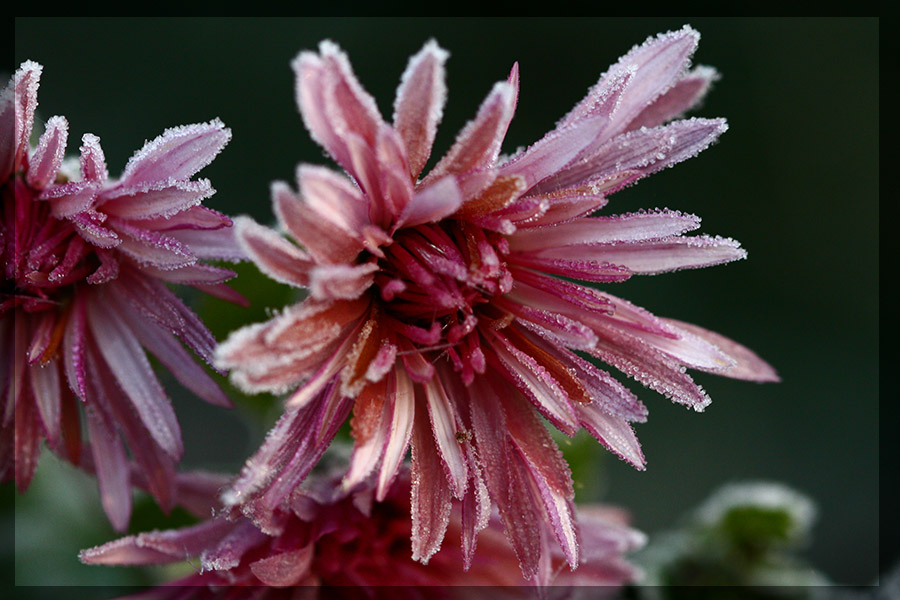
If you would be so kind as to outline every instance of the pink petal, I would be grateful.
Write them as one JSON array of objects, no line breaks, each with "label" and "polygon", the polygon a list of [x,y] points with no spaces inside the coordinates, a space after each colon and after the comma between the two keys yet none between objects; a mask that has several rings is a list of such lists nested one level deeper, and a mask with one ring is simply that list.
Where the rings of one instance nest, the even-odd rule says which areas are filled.
[{"label": "pink petal", "polygon": [[396,368],[387,381],[394,391],[388,397],[386,404],[392,400],[390,408],[391,414],[390,431],[384,451],[384,456],[378,476],[376,492],[376,499],[381,502],[385,498],[405,456],[410,443],[415,415],[415,393],[412,381],[402,368]]},{"label": "pink petal", "polygon": [[738,379],[761,382],[779,382],[780,378],[774,368],[757,356],[754,352],[722,335],[705,329],[695,325],[671,319],[665,319],[666,322],[680,329],[684,329],[716,346],[728,356],[736,361],[736,365],[724,371],[715,370],[715,374]]},{"label": "pink petal", "polygon": [[616,330],[598,331],[600,338],[596,348],[589,351],[590,354],[617,368],[627,375],[677,402],[691,407],[700,412],[710,403],[710,399],[702,388],[693,381],[681,364],[641,340]]},{"label": "pink petal", "polygon": [[504,402],[508,430],[513,441],[521,456],[525,460],[532,479],[536,484],[554,532],[571,567],[575,568],[579,561],[579,549],[577,527],[574,520],[574,493],[570,470],[560,451],[550,436],[546,428],[531,408],[513,396],[500,399]]},{"label": "pink petal", "polygon": [[434,40],[429,40],[416,55],[411,58],[402,76],[400,85],[397,91],[393,117],[394,127],[403,139],[409,159],[410,175],[415,180],[424,167],[430,155],[438,124],[441,120],[446,97],[444,64],[449,54],[437,45]]},{"label": "pink petal", "polygon": [[249,567],[252,572],[263,584],[273,587],[285,587],[299,584],[309,572],[315,552],[315,544],[310,544],[299,549],[291,550],[268,556],[250,563]]},{"label": "pink petal", "polygon": [[679,117],[694,107],[704,98],[712,83],[720,77],[714,68],[701,66],[691,71],[653,102],[645,108],[626,126],[625,131],[637,129],[644,127],[654,127],[675,118]]},{"label": "pink petal", "polygon": [[47,122],[46,127],[31,158],[26,178],[30,186],[35,189],[41,189],[54,181],[64,158],[68,131],[68,124],[65,118],[60,116],[53,116]]},{"label": "pink petal", "polygon": [[[29,60],[23,63],[16,72],[14,78],[14,95],[15,133],[13,144],[3,148],[9,148],[15,151],[13,171],[18,170],[29,148],[28,141],[32,131],[34,116],[37,105],[37,93],[43,66],[37,63]],[[8,164],[4,162],[4,168]]]},{"label": "pink petal", "polygon": [[257,224],[249,217],[237,217],[235,221],[235,236],[243,251],[265,274],[279,282],[299,287],[306,287],[309,283],[309,270],[314,263],[307,254],[271,229]]},{"label": "pink petal", "polygon": [[578,427],[572,403],[564,390],[547,369],[534,357],[518,348],[499,332],[495,332],[491,341],[491,348],[494,352],[515,386],[529,397],[537,408],[556,426],[563,431],[572,434],[577,431]]},{"label": "pink petal", "polygon": [[39,199],[50,202],[53,216],[60,219],[69,217],[88,210],[92,208],[97,192],[97,187],[95,183],[90,181],[79,181],[77,182],[70,182],[45,188],[39,195]]},{"label": "pink petal", "polygon": [[576,408],[581,424],[602,444],[609,450],[639,470],[645,470],[646,462],[639,443],[631,427],[624,419],[608,414],[598,403],[588,405],[580,405]]},{"label": "pink petal", "polygon": [[624,91],[619,108],[613,116],[609,135],[623,131],[647,106],[670,88],[686,70],[691,56],[698,45],[700,33],[686,25],[680,30],[657,35],[648,39],[642,46],[636,46],[606,73],[611,74],[621,68],[635,67],[634,76]]},{"label": "pink petal", "polygon": [[130,159],[121,178],[121,185],[130,187],[159,182],[166,182],[188,179],[211,162],[230,140],[231,132],[221,121],[215,119],[209,122],[176,127],[165,130],[163,134],[149,142]]},{"label": "pink petal", "polygon": [[247,260],[247,255],[241,248],[235,236],[235,232],[232,227],[220,229],[184,229],[168,231],[168,235],[189,248],[191,253],[202,259],[237,261]]},{"label": "pink petal", "polygon": [[420,187],[405,208],[397,222],[396,227],[412,227],[426,223],[439,221],[452,214],[460,207],[463,201],[463,197],[454,177],[448,176],[437,180],[432,179],[433,183]]},{"label": "pink petal", "polygon": [[144,352],[133,332],[116,310],[97,302],[89,302],[87,306],[88,323],[100,353],[143,421],[155,441],[171,456],[177,459],[183,452],[180,430],[172,407],[160,385]]},{"label": "pink petal", "polygon": [[176,530],[149,532],[123,538],[80,552],[79,559],[86,564],[121,565],[139,565],[169,563],[181,561],[200,555],[205,549],[213,547],[220,542],[223,537],[234,528],[234,524],[224,519],[211,519],[198,524]]},{"label": "pink petal", "polygon": [[422,184],[433,182],[447,174],[462,174],[491,166],[499,154],[501,145],[509,124],[512,118],[515,104],[515,88],[507,82],[498,82],[481,106],[475,119],[466,125],[449,151],[423,180]]},{"label": "pink petal", "polygon": [[370,262],[359,265],[325,265],[313,267],[309,273],[309,285],[311,297],[320,300],[351,300],[359,297],[370,288],[374,281],[374,273],[380,269],[376,262]]},{"label": "pink petal", "polygon": [[364,225],[369,223],[367,202],[358,189],[351,184],[346,177],[340,175],[329,169],[302,164],[297,171],[297,179],[301,196],[305,202],[307,209],[314,211],[316,215],[343,230],[347,234],[359,237]]},{"label": "pink petal", "polygon": [[103,507],[113,526],[118,531],[123,531],[127,526],[131,511],[131,495],[127,457],[120,441],[111,424],[106,423],[104,418],[95,411],[91,406],[86,411],[88,429]]},{"label": "pink petal", "polygon": [[639,129],[616,136],[604,143],[590,146],[578,160],[534,187],[537,192],[548,192],[578,185],[590,179],[603,178],[628,170],[638,170],[644,175],[650,174],[692,157],[705,149],[727,130],[727,125],[723,119],[703,119],[693,118],[650,129]]},{"label": "pink petal", "polygon": [[100,195],[101,208],[102,212],[124,219],[166,218],[194,206],[216,193],[208,179],[202,179],[195,181],[175,181],[143,182],[137,185],[127,186],[120,186]]},{"label": "pink petal", "polygon": [[520,155],[516,156],[498,168],[498,176],[518,175],[525,180],[525,189],[529,189],[542,180],[556,173],[572,160],[600,134],[606,124],[606,117],[596,117],[584,119],[573,125],[550,132]]},{"label": "pink petal", "polygon": [[549,228],[535,228],[518,231],[510,239],[510,248],[514,251],[532,251],[547,248],[585,244],[624,242],[632,242],[663,238],[680,234],[699,227],[700,217],[671,210],[657,210],[649,212],[642,212],[604,217],[583,218]]},{"label": "pink petal", "polygon": [[31,366],[28,370],[30,375],[32,389],[37,407],[49,441],[56,442],[60,432],[60,391],[59,370],[55,361],[44,365]]},{"label": "pink petal", "polygon": [[126,303],[120,304],[121,308],[129,317],[129,323],[142,345],[155,356],[175,377],[180,383],[206,401],[217,406],[232,407],[231,402],[209,375],[194,360],[169,330],[163,329]]},{"label": "pink petal", "polygon": [[432,378],[425,386],[425,393],[434,441],[437,443],[437,450],[439,454],[454,497],[461,499],[465,493],[468,480],[468,472],[466,456],[456,435],[462,428],[454,404],[447,395],[441,383],[439,378]]},{"label": "pink petal", "polygon": [[81,173],[83,180],[98,183],[104,183],[108,178],[108,173],[104,154],[98,137],[90,133],[82,135],[82,145],[80,148],[80,157]]},{"label": "pink petal", "polygon": [[[516,261],[522,263],[529,261],[536,264],[542,261],[574,261],[578,260],[619,265],[632,273],[645,274],[655,274],[691,268],[701,268],[725,263],[746,258],[747,254],[736,241],[728,238],[704,236],[673,237],[655,241],[643,241],[627,244],[615,243],[551,248],[536,252],[534,261],[529,257],[516,257]],[[586,277],[579,278],[590,280]]]},{"label": "pink petal", "polygon": [[412,558],[425,564],[440,547],[449,524],[451,504],[451,489],[444,474],[440,458],[440,451],[435,446],[432,429],[421,413],[416,419],[412,437],[411,504],[412,530],[411,534],[412,548]]},{"label": "pink petal", "polygon": [[276,181],[271,187],[275,212],[280,223],[284,224],[290,234],[300,243],[317,263],[338,264],[352,262],[364,248],[362,242],[356,238],[348,235],[338,227],[310,213],[304,202],[294,195],[286,184]]}]

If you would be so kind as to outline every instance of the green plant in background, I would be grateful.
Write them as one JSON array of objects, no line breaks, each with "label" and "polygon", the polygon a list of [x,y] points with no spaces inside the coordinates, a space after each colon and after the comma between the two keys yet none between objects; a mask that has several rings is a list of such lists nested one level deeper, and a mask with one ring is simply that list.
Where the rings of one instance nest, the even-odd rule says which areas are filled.
[{"label": "green plant in background", "polygon": [[[640,588],[640,597],[672,599],[685,597],[683,588],[687,587],[691,598],[811,598],[819,586],[828,585],[827,579],[801,558],[799,551],[808,543],[817,512],[812,501],[800,493],[778,483],[743,482],[725,486],[689,515],[681,527],[658,537],[637,559],[647,572]],[[699,592],[697,586],[704,586],[705,592]]]}]

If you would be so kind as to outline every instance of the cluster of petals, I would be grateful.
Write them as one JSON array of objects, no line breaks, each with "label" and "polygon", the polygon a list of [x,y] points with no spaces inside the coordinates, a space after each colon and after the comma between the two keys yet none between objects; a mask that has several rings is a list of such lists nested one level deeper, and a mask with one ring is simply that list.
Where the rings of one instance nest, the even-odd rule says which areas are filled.
[{"label": "cluster of petals", "polygon": [[[347,491],[338,477],[322,476],[310,479],[291,494],[273,515],[274,532],[263,532],[248,518],[229,519],[224,514],[183,529],[148,532],[122,538],[82,552],[80,558],[85,564],[112,565],[151,565],[191,560],[196,572],[148,591],[141,597],[158,599],[215,598],[296,598],[300,587],[312,592],[302,597],[417,598],[434,590],[448,598],[470,598],[481,589],[510,598],[536,596],[523,582],[516,557],[507,543],[497,515],[485,514],[478,555],[470,563],[458,548],[446,546],[432,556],[427,565],[412,559],[409,549],[410,525],[410,473],[403,469],[381,502],[373,502],[375,491],[371,484]],[[633,582],[640,572],[623,557],[644,544],[644,535],[626,526],[618,509],[599,506],[581,506],[578,516],[587,549],[579,569],[570,571],[563,555],[548,542],[540,567],[545,586],[552,586],[561,597],[575,586],[617,587]],[[455,502],[448,527],[452,535],[462,535],[462,506]]]},{"label": "cluster of petals", "polygon": [[[14,478],[21,491],[30,484],[44,439],[54,452],[97,473],[104,508],[116,528],[123,529],[130,518],[132,473],[136,472],[162,507],[172,506],[176,464],[183,451],[181,434],[173,408],[150,363],[148,351],[186,387],[213,405],[230,406],[230,402],[187,348],[210,363],[216,342],[206,326],[167,286],[171,283],[191,285],[208,293],[233,300],[240,298],[223,283],[235,273],[201,261],[239,258],[229,218],[200,204],[215,192],[207,179],[191,179],[198,171],[210,163],[230,139],[231,133],[219,120],[169,129],[133,155],[118,180],[110,179],[98,137],[84,134],[78,159],[65,159],[69,126],[64,116],[49,117],[35,147],[29,143],[35,121],[41,65],[27,60],[17,71],[0,98],[0,249],[5,275],[0,294],[0,404],[0,466],[4,479]],[[83,417],[89,441],[82,440]]]},{"label": "cluster of petals", "polygon": [[437,552],[446,533],[454,497],[462,503],[462,546],[468,562],[485,513],[494,504],[527,579],[538,579],[547,530],[574,569],[586,551],[575,518],[571,474],[543,419],[570,436],[584,427],[606,448],[641,470],[646,463],[631,424],[646,420],[647,408],[623,385],[596,364],[601,361],[680,403],[701,411],[710,399],[685,370],[689,368],[760,382],[778,379],[772,368],[743,346],[700,327],[660,317],[597,288],[639,275],[710,266],[745,258],[745,251],[732,239],[687,233],[699,227],[699,217],[666,209],[592,217],[614,191],[705,150],[727,127],[724,119],[675,119],[698,103],[717,74],[708,67],[688,68],[700,34],[688,27],[648,39],[620,59],[548,135],[512,157],[500,158],[501,145],[514,112],[519,89],[518,65],[494,87],[446,154],[424,175],[445,101],[444,64],[448,54],[431,40],[410,60],[397,91],[392,124],[387,123],[354,75],[346,56],[333,42],[322,42],[317,53],[301,52],[294,62],[297,102],[306,128],[344,172],[302,164],[297,171],[297,193],[286,183],[273,183],[272,196],[280,232],[245,218],[236,219],[236,236],[246,254],[271,278],[309,291],[307,298],[267,321],[237,330],[217,349],[216,360],[246,392],[290,392],[283,415],[222,499],[267,532],[276,530],[277,508],[306,477],[348,416],[355,444],[343,486],[374,481],[376,500],[384,499],[408,451],[412,451],[412,557],[424,561]]}]

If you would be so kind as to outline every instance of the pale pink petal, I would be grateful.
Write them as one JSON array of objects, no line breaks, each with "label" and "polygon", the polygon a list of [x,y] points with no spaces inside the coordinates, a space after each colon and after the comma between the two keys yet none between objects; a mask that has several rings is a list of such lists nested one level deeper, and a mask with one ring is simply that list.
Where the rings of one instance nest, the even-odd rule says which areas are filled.
[{"label": "pale pink petal", "polygon": [[612,135],[624,130],[635,117],[648,105],[669,89],[686,71],[691,56],[698,45],[700,34],[688,25],[679,30],[658,35],[647,39],[641,46],[636,46],[607,72],[611,75],[620,68],[635,67],[635,73],[623,94],[619,108],[613,116],[609,134]]},{"label": "pale pink petal", "polygon": [[200,204],[204,200],[216,193],[208,179],[195,180],[144,182],[130,186],[120,186],[101,194],[98,200],[102,212],[119,218],[140,220],[159,217],[166,218]]},{"label": "pale pink petal", "polygon": [[397,91],[393,117],[394,127],[404,141],[409,161],[410,176],[415,179],[419,176],[430,155],[438,124],[441,120],[447,93],[446,89],[444,64],[449,54],[437,45],[434,40],[429,40],[417,54],[411,58],[402,76],[400,85]]},{"label": "pale pink petal", "polygon": [[207,259],[237,261],[247,260],[248,256],[241,248],[236,238],[236,233],[233,227],[227,227],[218,229],[181,229],[167,231],[168,235],[189,248],[192,254],[201,259]]},{"label": "pale pink petal", "polygon": [[183,451],[179,426],[171,405],[155,376],[143,349],[126,322],[113,307],[103,306],[98,302],[89,302],[87,306],[87,320],[98,349],[104,360],[143,421],[154,440],[173,458],[179,458]]},{"label": "pale pink petal", "polygon": [[120,441],[111,424],[106,423],[105,419],[89,406],[86,410],[88,432],[91,440],[91,447],[99,485],[102,505],[114,528],[118,531],[123,531],[127,526],[131,511],[131,495],[127,457]]},{"label": "pale pink petal", "polygon": [[518,175],[524,179],[526,191],[540,181],[556,173],[572,160],[600,134],[606,124],[606,119],[602,117],[586,118],[573,125],[552,131],[521,154],[516,156],[498,168],[498,176]]},{"label": "pale pink petal", "polygon": [[687,331],[699,337],[716,346],[729,357],[735,360],[737,364],[723,371],[716,370],[715,374],[733,378],[761,382],[778,382],[780,378],[774,368],[760,358],[754,352],[722,335],[705,329],[695,325],[671,319],[665,319],[666,322],[676,327]]},{"label": "pale pink petal", "polygon": [[609,450],[639,470],[644,470],[647,466],[639,443],[630,425],[624,419],[611,415],[602,409],[598,403],[587,405],[580,405],[576,408],[581,424],[602,444]]},{"label": "pale pink petal", "polygon": [[699,66],[687,74],[653,102],[641,111],[626,127],[625,131],[647,127],[654,127],[670,120],[681,116],[693,108],[704,98],[712,83],[720,77],[717,71],[711,67]]},{"label": "pale pink petal", "polygon": [[55,116],[50,118],[36,148],[31,157],[26,179],[31,186],[36,189],[41,189],[54,181],[63,159],[65,153],[68,130],[68,124],[65,118],[60,116]]},{"label": "pale pink petal", "polygon": [[194,556],[198,556],[204,549],[214,547],[234,526],[226,519],[211,519],[198,524],[178,530],[148,532],[119,539],[81,552],[78,557],[84,564],[125,565],[158,564],[182,561]]},{"label": "pale pink petal", "polygon": [[40,200],[48,201],[51,205],[53,216],[60,219],[69,217],[88,210],[93,206],[97,191],[96,183],[89,181],[80,181],[78,182],[70,182],[45,188],[39,196]]},{"label": "pale pink petal", "polygon": [[[736,241],[729,238],[705,236],[673,237],[655,241],[644,241],[626,244],[615,243],[551,248],[534,252],[534,260],[528,255],[514,258],[518,262],[524,264],[540,264],[544,261],[591,261],[598,264],[607,263],[625,267],[630,273],[647,274],[655,274],[691,268],[699,268],[722,264],[746,258],[747,254]],[[586,276],[581,278],[591,280]]]},{"label": "pale pink petal", "polygon": [[602,217],[585,218],[557,225],[551,228],[536,228],[519,231],[510,238],[510,248],[514,251],[531,251],[554,247],[601,243],[632,242],[663,238],[684,233],[700,226],[700,219],[694,215],[668,210],[651,211]]},{"label": "pale pink petal", "polygon": [[299,584],[308,574],[314,555],[314,544],[305,547],[280,553],[252,562],[249,566],[253,574],[267,586],[276,587],[285,587]]},{"label": "pale pink petal", "polygon": [[423,180],[423,185],[435,181],[447,174],[460,174],[485,168],[491,166],[499,154],[502,141],[513,115],[516,96],[514,87],[506,82],[498,82],[481,106],[475,119],[466,125],[451,148]]},{"label": "pale pink petal", "polygon": [[121,241],[117,248],[139,263],[154,266],[161,269],[176,269],[196,262],[197,258],[191,253],[189,248],[172,237],[163,233],[152,231],[136,225],[131,222],[115,218],[106,219],[112,230],[118,234]]},{"label": "pale pink petal", "polygon": [[431,427],[421,413],[417,415],[412,437],[412,464],[411,509],[412,527],[411,538],[413,559],[427,564],[432,555],[439,549],[445,535],[450,518],[451,500],[451,490],[444,472],[445,467],[439,458],[442,454],[435,445]]},{"label": "pale pink petal", "polygon": [[52,442],[56,442],[60,432],[60,391],[59,370],[54,361],[49,364],[40,366],[34,366],[28,369],[31,381],[31,386],[39,413],[48,438]]},{"label": "pale pink petal", "polygon": [[108,172],[104,154],[98,137],[92,134],[87,133],[82,136],[82,145],[80,148],[80,159],[81,173],[83,180],[98,183],[105,183],[108,178]]},{"label": "pale pink petal", "polygon": [[18,170],[28,150],[28,141],[32,131],[35,111],[38,104],[37,95],[41,73],[43,67],[38,63],[28,60],[23,63],[16,72],[14,78],[14,97],[15,131],[14,142],[11,147],[15,152],[13,171]]},{"label": "pale pink petal", "polygon": [[408,203],[398,220],[396,227],[410,227],[440,220],[454,213],[462,205],[463,198],[455,177],[448,176],[427,185],[423,184]]},{"label": "pale pink petal", "polygon": [[692,157],[705,149],[727,130],[727,125],[723,119],[705,119],[693,118],[650,129],[639,129],[616,136],[604,143],[590,146],[578,160],[537,185],[534,189],[539,192],[548,192],[578,185],[590,179],[603,178],[628,170],[637,170],[643,175],[650,174]]},{"label": "pale pink petal", "polygon": [[427,403],[433,437],[443,464],[454,497],[462,498],[465,492],[468,481],[468,472],[466,456],[456,435],[461,429],[455,405],[448,397],[441,383],[438,378],[432,378],[425,386],[425,396]]},{"label": "pale pink petal", "polygon": [[359,297],[374,283],[374,273],[380,269],[374,261],[359,265],[325,265],[313,267],[309,273],[309,285],[311,297],[320,300],[351,300]]},{"label": "pale pink petal", "polygon": [[237,217],[234,222],[235,236],[243,251],[266,275],[280,282],[299,287],[309,286],[309,270],[313,263],[309,255],[269,228],[259,225],[247,217]]},{"label": "pale pink petal", "polygon": [[363,243],[358,239],[348,235],[339,228],[310,213],[304,202],[294,195],[285,183],[275,182],[272,186],[274,210],[279,220],[291,234],[318,263],[337,264],[353,261],[363,248]]},{"label": "pale pink petal", "polygon": [[389,382],[393,387],[393,392],[388,397],[393,400],[390,432],[384,452],[384,457],[378,477],[376,492],[376,500],[381,501],[385,498],[391,483],[394,479],[401,464],[406,455],[410,442],[416,411],[415,393],[412,381],[402,368],[393,370],[393,375]]},{"label": "pale pink petal", "polygon": [[301,196],[308,210],[314,211],[316,215],[343,230],[347,234],[359,237],[364,225],[369,224],[368,209],[364,196],[346,178],[329,169],[307,165],[300,165],[297,171],[297,179]]},{"label": "pale pink petal", "polygon": [[130,159],[121,178],[122,185],[129,187],[161,181],[165,182],[188,179],[211,162],[230,140],[231,132],[221,121],[215,119],[209,122],[176,127],[165,130],[163,134],[149,142]]}]

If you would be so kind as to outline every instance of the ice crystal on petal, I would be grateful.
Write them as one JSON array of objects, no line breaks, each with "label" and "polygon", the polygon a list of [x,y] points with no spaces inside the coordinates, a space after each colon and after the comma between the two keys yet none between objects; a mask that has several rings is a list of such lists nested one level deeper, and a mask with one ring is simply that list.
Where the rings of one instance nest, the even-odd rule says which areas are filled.
[{"label": "ice crystal on petal", "polygon": [[265,323],[237,330],[219,350],[216,363],[247,389],[281,392],[294,387],[284,416],[224,498],[233,510],[270,525],[272,507],[291,492],[283,482],[304,480],[325,448],[352,405],[351,431],[357,441],[343,487],[375,480],[377,498],[383,498],[411,447],[413,556],[425,560],[441,547],[450,499],[459,499],[469,515],[462,542],[469,562],[485,507],[494,504],[527,579],[544,581],[548,549],[555,539],[573,568],[581,558],[570,474],[538,414],[570,436],[583,427],[615,454],[642,470],[646,462],[630,423],[645,421],[648,410],[631,392],[577,350],[619,370],[678,402],[702,411],[710,399],[686,371],[689,367],[756,381],[776,381],[775,372],[749,350],[717,334],[653,315],[607,293],[606,285],[640,275],[711,266],[744,258],[746,253],[733,239],[686,234],[700,226],[699,217],[668,209],[592,217],[616,190],[706,150],[728,127],[724,119],[672,120],[698,105],[716,74],[708,69],[688,69],[700,34],[687,27],[646,40],[615,64],[554,129],[537,142],[507,158],[498,158],[519,92],[518,64],[494,87],[433,170],[421,176],[445,102],[444,63],[448,55],[431,40],[409,62],[397,92],[392,125],[384,121],[337,44],[323,41],[318,53],[302,52],[295,61],[297,103],[308,131],[346,173],[306,166],[298,168],[297,193],[284,183],[273,184],[273,202],[285,239],[275,231],[242,219],[237,237],[260,269],[282,282],[311,289],[306,301]]}]

